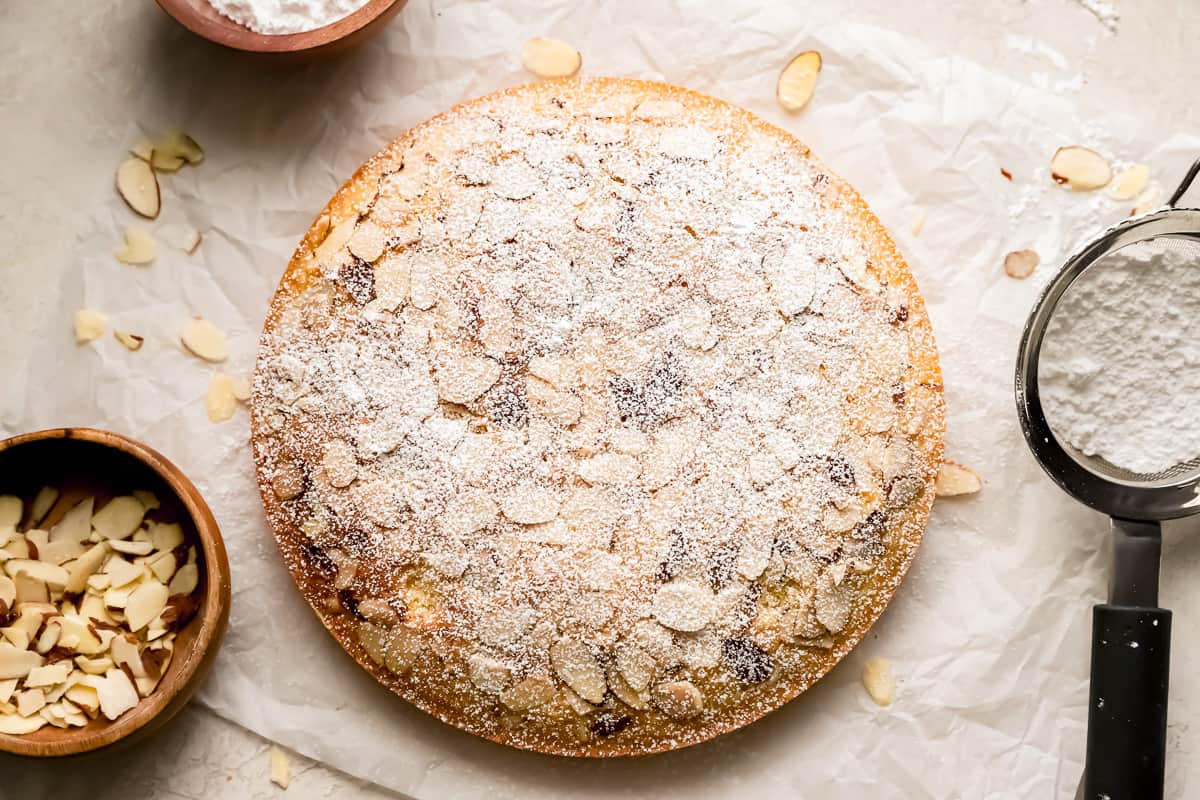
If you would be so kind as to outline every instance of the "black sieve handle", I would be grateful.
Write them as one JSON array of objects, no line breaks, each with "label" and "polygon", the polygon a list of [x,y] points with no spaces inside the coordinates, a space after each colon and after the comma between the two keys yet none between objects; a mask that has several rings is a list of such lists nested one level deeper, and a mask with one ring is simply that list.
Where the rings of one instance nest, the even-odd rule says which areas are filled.
[{"label": "black sieve handle", "polygon": [[1171,610],[1106,604],[1094,606],[1090,689],[1084,799],[1089,800],[1150,800],[1163,797],[1170,644]]}]

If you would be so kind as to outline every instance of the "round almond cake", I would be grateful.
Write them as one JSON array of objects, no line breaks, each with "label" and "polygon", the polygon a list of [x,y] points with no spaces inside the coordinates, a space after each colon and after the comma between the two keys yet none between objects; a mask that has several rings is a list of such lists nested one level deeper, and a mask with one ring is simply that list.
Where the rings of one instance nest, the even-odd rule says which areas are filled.
[{"label": "round almond cake", "polygon": [[727,103],[668,85],[620,79],[568,79],[511,89],[468,102],[411,130],[365,164],[329,203],[299,246],[278,288],[262,337],[252,400],[254,453],[267,517],[297,584],[331,633],[367,671],[401,697],[450,724],[495,741],[548,753],[585,756],[640,754],[687,746],[754,721],[804,691],[846,654],[881,613],[916,551],[928,517],[943,431],[942,385],[931,327],[914,281],[887,234],[859,196],[792,136]]}]

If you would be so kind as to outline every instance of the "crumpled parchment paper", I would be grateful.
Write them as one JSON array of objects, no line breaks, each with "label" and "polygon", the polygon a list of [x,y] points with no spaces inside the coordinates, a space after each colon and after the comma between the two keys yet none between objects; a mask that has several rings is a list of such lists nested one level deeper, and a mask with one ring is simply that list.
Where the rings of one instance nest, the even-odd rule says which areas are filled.
[{"label": "crumpled parchment paper", "polygon": [[[134,434],[173,458],[200,486],[223,528],[234,573],[232,623],[214,673],[199,699],[217,713],[340,769],[419,798],[680,797],[1073,798],[1083,754],[1091,604],[1104,597],[1107,521],[1073,503],[1042,475],[1023,446],[1012,406],[1012,367],[1021,325],[1041,282],[1075,245],[1127,214],[1131,204],[1059,190],[1045,173],[1054,147],[1086,143],[1117,159],[1144,161],[1167,192],[1200,149],[1197,131],[1155,129],[1134,109],[1086,108],[1074,100],[1083,79],[1062,53],[1034,38],[1010,35],[1005,44],[1028,55],[1030,69],[1020,81],[987,68],[988,52],[973,60],[935,52],[919,39],[849,22],[817,28],[788,3],[413,0],[382,37],[340,60],[283,69],[205,48],[172,48],[169,38],[131,55],[151,65],[126,138],[180,126],[205,144],[208,161],[165,178],[162,224],[185,221],[205,232],[202,248],[190,257],[166,247],[151,268],[123,267],[110,254],[123,226],[136,222],[107,186],[97,186],[93,214],[78,223],[77,258],[51,293],[42,329],[28,332],[26,393],[13,430],[86,423]],[[794,132],[859,189],[899,242],[928,301],[943,359],[949,411],[948,455],[979,471],[986,485],[978,497],[938,502],[915,566],[882,620],[855,653],[805,696],[746,729],[678,753],[633,760],[582,762],[511,751],[458,732],[415,710],[377,685],[327,636],[292,585],[265,525],[254,484],[245,411],[223,425],[206,420],[203,397],[213,368],[182,352],[177,333],[186,317],[203,314],[230,333],[232,355],[224,371],[248,376],[267,303],[293,248],[331,193],[368,157],[407,127],[472,96],[529,79],[519,65],[520,44],[531,35],[559,35],[584,52],[584,72],[669,80],[737,103]],[[1192,538],[1169,535],[1163,601],[1176,610],[1169,772],[1174,797],[1200,780],[1200,762],[1187,731],[1200,701],[1199,590],[1187,580],[1200,566],[1200,545]],[[777,108],[773,87],[780,66],[800,49],[820,49],[825,64],[811,107],[791,118]],[[143,350],[131,355],[110,337],[78,349],[69,336],[69,315],[80,305],[105,311],[111,326],[147,336]],[[889,658],[900,681],[895,705],[878,709],[858,684],[867,657]],[[1000,267],[1006,251],[1035,248],[1045,263],[1030,281],[1008,280]]]}]

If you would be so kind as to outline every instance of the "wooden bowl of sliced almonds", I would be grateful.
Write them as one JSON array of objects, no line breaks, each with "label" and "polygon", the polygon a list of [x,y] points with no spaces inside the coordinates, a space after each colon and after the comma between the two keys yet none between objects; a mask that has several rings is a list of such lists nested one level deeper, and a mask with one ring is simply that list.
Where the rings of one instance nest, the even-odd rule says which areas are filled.
[{"label": "wooden bowl of sliced almonds", "polygon": [[152,732],[183,708],[211,667],[227,624],[230,595],[229,565],[216,520],[193,484],[162,455],[138,441],[113,433],[87,428],[59,428],[16,436],[0,443],[0,750],[27,756],[65,756],[93,751]]}]

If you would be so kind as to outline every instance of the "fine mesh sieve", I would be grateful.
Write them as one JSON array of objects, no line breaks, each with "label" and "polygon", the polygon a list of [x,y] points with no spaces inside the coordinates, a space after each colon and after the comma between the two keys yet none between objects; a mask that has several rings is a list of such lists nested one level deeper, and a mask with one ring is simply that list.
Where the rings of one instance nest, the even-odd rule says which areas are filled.
[{"label": "fine mesh sieve", "polygon": [[[1166,234],[1135,241],[1098,256],[1075,275],[1064,289],[1056,309],[1061,305],[1062,299],[1067,298],[1085,275],[1105,270],[1118,261],[1123,264],[1131,261],[1145,265],[1142,269],[1154,269],[1156,260],[1165,257],[1200,268],[1200,236],[1183,234]],[[1100,455],[1087,453],[1077,447],[1067,438],[1056,433],[1059,445],[1080,465],[1099,476],[1128,485],[1163,486],[1179,482],[1192,483],[1200,474],[1200,449],[1191,457],[1154,472],[1139,472],[1114,464]],[[1048,413],[1051,430],[1055,429],[1055,419]],[[1039,381],[1044,380],[1044,373],[1039,372]],[[1151,353],[1150,357],[1166,355]],[[1059,309],[1058,314],[1068,313]],[[1041,363],[1039,367],[1044,368],[1047,364]]]},{"label": "fine mesh sieve", "polygon": [[1200,170],[1198,159],[1163,209],[1118,223],[1070,258],[1042,292],[1026,324],[1017,357],[1015,387],[1018,415],[1027,443],[1042,468],[1066,493],[1111,517],[1113,561],[1108,603],[1094,606],[1090,696],[1083,798],[1162,798],[1163,789],[1171,612],[1158,606],[1158,579],[1161,550],[1161,521],[1200,513],[1200,454],[1157,472],[1134,472],[1079,450],[1050,429],[1038,387],[1040,357],[1047,328],[1063,296],[1079,277],[1117,253],[1136,256],[1138,248],[1170,249],[1200,265],[1200,210],[1176,207]]}]

